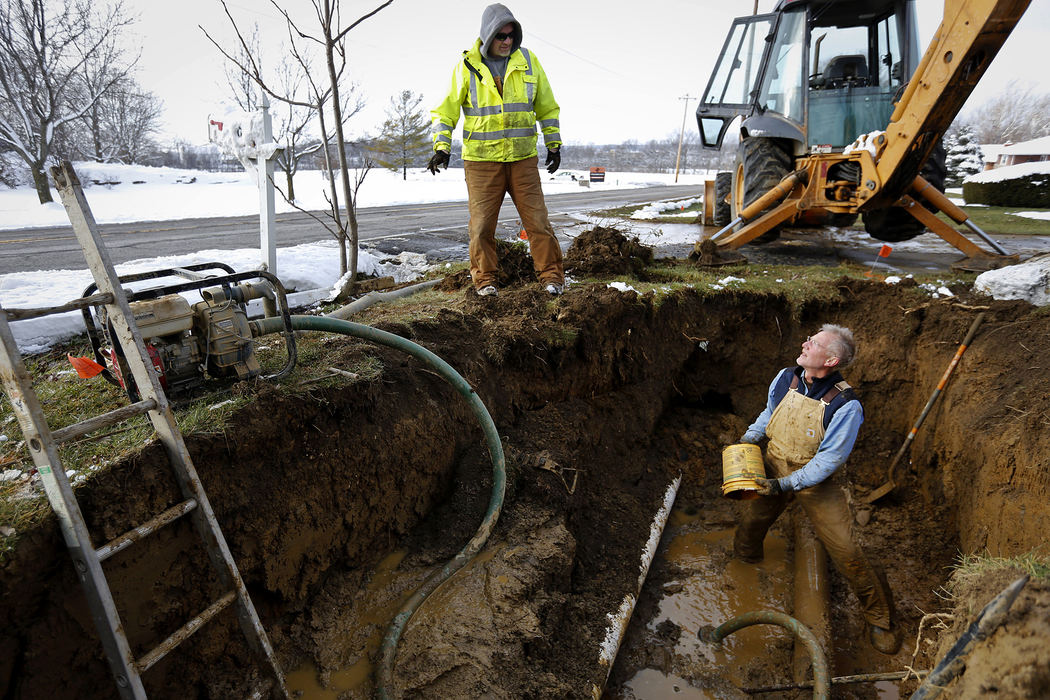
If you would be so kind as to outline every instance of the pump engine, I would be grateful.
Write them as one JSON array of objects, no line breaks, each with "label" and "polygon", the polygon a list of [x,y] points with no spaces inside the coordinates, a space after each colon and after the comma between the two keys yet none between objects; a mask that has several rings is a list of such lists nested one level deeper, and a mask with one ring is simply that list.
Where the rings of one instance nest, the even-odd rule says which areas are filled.
[{"label": "pump engine", "polygon": [[[177,397],[203,384],[207,376],[215,378],[249,379],[260,375],[261,368],[255,353],[247,313],[247,303],[254,299],[279,300],[286,327],[286,338],[289,350],[289,363],[277,376],[282,376],[291,370],[295,361],[294,337],[291,330],[284,290],[277,278],[264,272],[238,273],[219,262],[120,277],[121,283],[166,276],[191,276],[195,281],[128,292],[129,306],[163,390],[169,398]],[[124,388],[134,401],[138,394],[121,345],[102,305],[93,314],[85,308],[84,316],[97,361],[106,367],[102,374],[107,380]],[[216,267],[229,270],[231,274],[207,277],[195,274],[195,270]],[[203,300],[191,305],[179,292],[198,289]],[[263,282],[230,284],[236,280],[263,277]],[[96,290],[93,285],[85,293],[85,297]]]}]

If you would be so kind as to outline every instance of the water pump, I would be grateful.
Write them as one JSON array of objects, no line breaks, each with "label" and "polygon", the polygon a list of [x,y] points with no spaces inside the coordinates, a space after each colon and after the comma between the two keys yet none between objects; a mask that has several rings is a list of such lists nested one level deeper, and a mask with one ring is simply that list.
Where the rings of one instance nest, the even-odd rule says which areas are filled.
[{"label": "water pump", "polygon": [[[278,307],[284,320],[288,359],[285,367],[271,378],[283,377],[295,366],[296,354],[284,287],[276,277],[262,271],[239,273],[221,263],[206,263],[122,276],[118,279],[121,284],[168,277],[181,277],[190,281],[136,290],[126,290],[133,317],[164,391],[169,398],[179,397],[202,385],[208,377],[241,380],[254,378],[262,372],[255,353],[247,312],[248,301],[261,298],[270,315],[276,315]],[[83,313],[96,361],[105,367],[102,374],[106,380],[123,388],[133,401],[138,400],[138,392],[125,360],[125,351],[116,340],[103,306],[93,313],[85,307]],[[179,293],[198,290],[202,300],[192,304]],[[205,270],[221,269],[226,274],[200,274]],[[93,284],[84,293],[85,298],[98,290]]]}]

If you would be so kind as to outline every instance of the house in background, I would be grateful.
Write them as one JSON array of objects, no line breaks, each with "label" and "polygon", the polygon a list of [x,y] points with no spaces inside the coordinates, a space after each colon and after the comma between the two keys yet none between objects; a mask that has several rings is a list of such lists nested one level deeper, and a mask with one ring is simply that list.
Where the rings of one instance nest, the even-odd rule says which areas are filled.
[{"label": "house in background", "polygon": [[1009,144],[999,147],[998,157],[994,162],[995,168],[1032,162],[1050,161],[1050,136],[1040,138],[1014,144]]},{"label": "house in background", "polygon": [[984,171],[995,169],[1001,151],[1007,146],[1002,144],[981,144],[980,147],[982,153],[983,167]]}]

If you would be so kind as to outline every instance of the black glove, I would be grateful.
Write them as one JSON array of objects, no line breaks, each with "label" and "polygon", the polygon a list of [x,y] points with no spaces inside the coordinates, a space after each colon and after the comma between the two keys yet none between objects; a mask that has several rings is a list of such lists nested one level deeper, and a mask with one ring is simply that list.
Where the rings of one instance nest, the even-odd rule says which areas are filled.
[{"label": "black glove", "polygon": [[441,167],[448,168],[450,157],[450,152],[443,150],[437,150],[434,154],[426,166],[429,171],[436,175]]},{"label": "black glove", "polygon": [[547,172],[553,174],[560,166],[560,147],[557,147],[548,149],[545,165],[547,166]]},{"label": "black glove", "polygon": [[768,479],[760,477],[755,477],[754,480],[759,487],[755,490],[759,495],[766,496],[775,496],[782,493],[782,489],[778,479]]}]

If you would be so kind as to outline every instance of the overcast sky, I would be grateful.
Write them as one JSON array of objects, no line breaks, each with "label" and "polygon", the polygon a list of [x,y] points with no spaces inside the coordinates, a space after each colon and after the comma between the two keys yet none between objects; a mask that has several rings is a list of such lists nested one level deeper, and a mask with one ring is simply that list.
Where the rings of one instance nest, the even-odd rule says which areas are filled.
[{"label": "overcast sky", "polygon": [[[561,107],[561,130],[566,141],[603,143],[677,136],[682,125],[686,94],[696,99],[704,87],[734,15],[751,13],[752,0],[649,0],[643,3],[614,0],[532,0],[506,3],[524,28],[524,45],[535,52],[547,72]],[[349,35],[350,73],[367,100],[368,107],[352,120],[352,133],[376,132],[393,95],[406,89],[423,95],[427,110],[440,101],[448,87],[452,68],[478,35],[485,1],[394,0],[393,4],[355,28]],[[225,46],[233,46],[233,36],[218,0],[181,0],[177,2],[127,0],[127,7],[140,17],[132,36],[141,47],[139,82],[165,102],[165,142],[175,135],[194,143],[207,142],[207,115],[221,112],[226,89],[222,58],[196,25],[202,25]],[[1046,12],[1047,0],[1036,0],[1005,45],[964,111],[1001,92],[1012,78],[1050,92],[1050,82],[1039,58],[1050,44],[1050,13]],[[237,21],[247,28],[257,21],[264,40],[264,63],[276,64],[284,37],[284,21],[266,0],[234,0],[228,4]],[[922,48],[938,25],[943,5],[941,0],[918,0]],[[382,5],[382,0],[343,0],[344,25]],[[277,0],[311,30],[309,0]],[[685,128],[696,131],[693,99]],[[759,0],[759,11],[770,11],[775,0]]]}]

